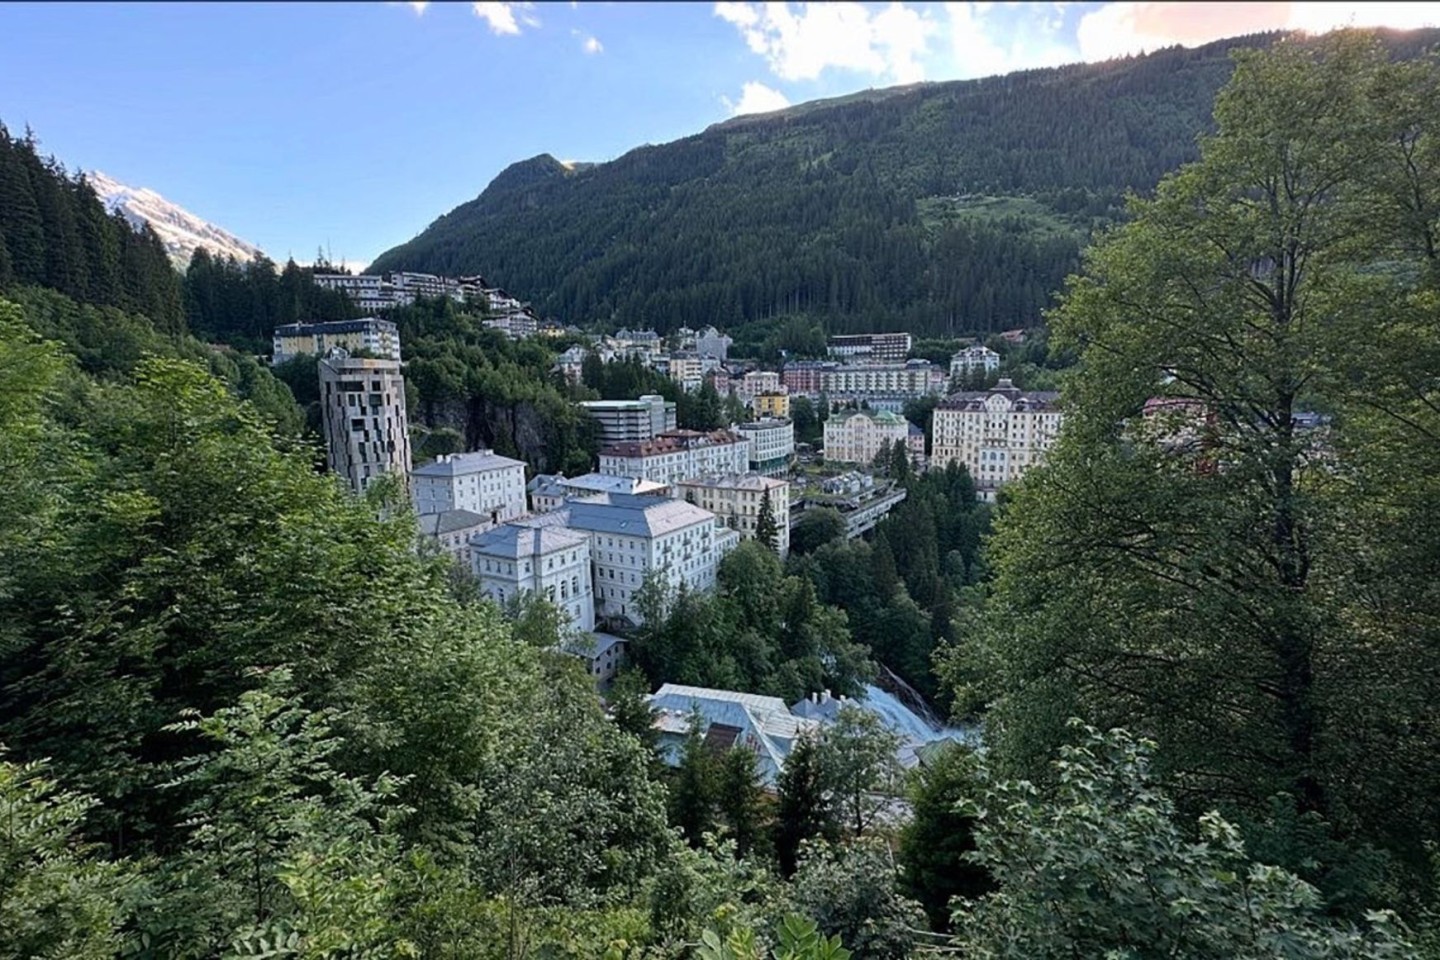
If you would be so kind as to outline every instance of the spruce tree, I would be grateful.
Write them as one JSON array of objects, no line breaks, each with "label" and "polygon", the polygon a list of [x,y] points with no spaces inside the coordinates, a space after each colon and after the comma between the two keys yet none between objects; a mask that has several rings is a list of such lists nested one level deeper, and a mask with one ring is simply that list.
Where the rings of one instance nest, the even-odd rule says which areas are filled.
[{"label": "spruce tree", "polygon": [[777,781],[778,800],[774,829],[777,860],[783,876],[790,877],[796,869],[801,842],[819,837],[834,841],[839,833],[831,798],[831,789],[817,741],[812,735],[802,735],[796,742]]},{"label": "spruce tree", "polygon": [[779,552],[779,528],[775,517],[769,490],[767,488],[762,495],[757,515],[755,531],[755,539],[773,552]]}]

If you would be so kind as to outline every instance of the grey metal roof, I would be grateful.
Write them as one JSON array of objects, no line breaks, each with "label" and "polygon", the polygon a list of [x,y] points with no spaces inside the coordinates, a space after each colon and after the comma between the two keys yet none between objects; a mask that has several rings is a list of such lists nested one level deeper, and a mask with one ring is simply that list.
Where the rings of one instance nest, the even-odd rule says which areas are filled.
[{"label": "grey metal roof", "polygon": [[412,476],[431,477],[453,477],[511,467],[525,467],[523,462],[498,455],[488,449],[469,453],[446,455],[429,464],[412,470]]},{"label": "grey metal roof", "polygon": [[674,500],[655,497],[618,494],[600,494],[593,497],[569,501],[569,526],[574,529],[602,533],[654,537],[702,523],[714,524],[715,518],[713,514],[683,500]]},{"label": "grey metal roof", "polygon": [[642,494],[663,491],[666,485],[643,479],[594,472],[572,478],[559,478],[558,485],[570,490],[581,490],[594,493]]},{"label": "grey metal roof", "polygon": [[432,537],[456,532],[485,524],[491,521],[490,517],[465,510],[456,509],[418,516],[417,521],[421,532]]},{"label": "grey metal roof", "polygon": [[536,556],[584,545],[588,547],[588,537],[582,533],[557,526],[534,527],[506,524],[472,537],[470,543],[473,552],[488,556],[512,559],[527,556]]}]

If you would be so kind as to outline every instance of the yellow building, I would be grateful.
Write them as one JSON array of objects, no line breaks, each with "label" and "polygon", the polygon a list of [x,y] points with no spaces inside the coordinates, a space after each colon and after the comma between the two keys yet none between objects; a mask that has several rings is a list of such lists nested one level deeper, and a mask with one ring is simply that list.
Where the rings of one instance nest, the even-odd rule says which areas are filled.
[{"label": "yellow building", "polygon": [[781,419],[790,417],[790,399],[788,393],[778,392],[766,392],[755,396],[752,401],[754,413],[758,419],[771,418]]}]

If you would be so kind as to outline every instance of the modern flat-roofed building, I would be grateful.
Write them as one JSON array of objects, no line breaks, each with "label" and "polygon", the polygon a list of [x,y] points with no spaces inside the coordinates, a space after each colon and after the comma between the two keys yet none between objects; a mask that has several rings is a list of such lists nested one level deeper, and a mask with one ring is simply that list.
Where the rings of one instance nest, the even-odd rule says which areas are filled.
[{"label": "modern flat-roofed building", "polygon": [[913,360],[899,363],[864,363],[842,364],[824,370],[821,377],[822,389],[830,399],[867,399],[871,397],[917,397],[944,392],[947,378],[945,370],[925,360]]},{"label": "modern flat-roofed building", "polygon": [[832,335],[827,340],[827,348],[831,356],[847,359],[861,359],[883,362],[904,362],[912,347],[912,338],[909,332]]},{"label": "modern flat-roofed building", "polygon": [[990,390],[956,392],[941,402],[935,410],[933,423],[932,466],[941,469],[953,462],[962,463],[970,473],[982,498],[992,500],[998,487],[1021,477],[1029,468],[1042,461],[1058,435],[1063,416],[1057,405],[1058,393],[1020,391],[1009,379],[1003,378]]},{"label": "modern flat-roofed building", "polygon": [[790,517],[790,485],[788,481],[750,474],[691,478],[676,485],[676,496],[714,514],[721,524],[740,533],[742,539],[754,539],[762,501],[768,496],[777,529],[776,542],[772,545],[782,559],[788,556]]},{"label": "modern flat-roofed building", "polygon": [[394,474],[407,481],[412,462],[403,377],[399,362],[387,359],[352,358],[338,348],[319,361],[320,400],[326,440],[327,461],[332,471],[345,479],[353,491],[361,494],[377,477]]},{"label": "modern flat-roofed building", "polygon": [[488,449],[469,453],[442,455],[433,462],[411,471],[411,485],[416,511],[422,515],[453,510],[465,510],[491,518],[491,523],[502,523],[526,513],[525,466],[523,462],[498,455]]},{"label": "modern flat-roofed building", "polygon": [[349,354],[364,352],[375,357],[396,361],[401,360],[401,348],[397,327],[393,322],[374,317],[353,320],[277,325],[272,338],[272,365],[278,365],[305,353],[323,358],[332,348],[344,349]]},{"label": "modern flat-roofed building", "polygon": [[781,374],[775,371],[761,370],[753,370],[745,373],[735,385],[736,391],[741,397],[750,398],[766,393],[779,393],[782,389]]},{"label": "modern flat-roofed building", "polygon": [[793,461],[795,452],[794,422],[787,418],[767,417],[737,425],[736,429],[749,445],[748,460],[748,469],[752,472],[767,476],[778,476],[787,473]]},{"label": "modern flat-roofed building", "polygon": [[786,418],[790,416],[790,399],[788,393],[782,392],[767,392],[754,396],[751,400],[750,405],[756,416],[760,418]]},{"label": "modern flat-roofed building", "polygon": [[726,430],[706,432],[676,430],[659,434],[650,440],[616,444],[602,449],[599,457],[601,473],[617,476],[636,477],[664,484],[671,484],[689,477],[712,473],[744,473],[748,468],[750,443],[742,437]]},{"label": "modern flat-roofed building", "polygon": [[586,534],[560,526],[526,526],[512,523],[498,526],[473,537],[470,542],[472,568],[484,593],[502,605],[525,593],[535,593],[544,597],[566,614],[575,628],[582,631],[593,631],[595,610],[591,577],[592,571],[589,539]]},{"label": "modern flat-roofed building", "polygon": [[645,395],[635,400],[595,401],[582,401],[577,405],[598,422],[600,434],[599,439],[602,448],[617,444],[650,440],[661,433],[675,430],[677,426],[676,403],[665,400],[661,395]]}]

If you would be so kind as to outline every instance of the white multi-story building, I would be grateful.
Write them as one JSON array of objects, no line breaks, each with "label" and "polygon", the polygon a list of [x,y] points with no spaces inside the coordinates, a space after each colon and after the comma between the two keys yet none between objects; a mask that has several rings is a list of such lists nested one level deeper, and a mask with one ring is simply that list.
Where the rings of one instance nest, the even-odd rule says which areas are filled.
[{"label": "white multi-story building", "polygon": [[683,584],[692,591],[712,589],[720,559],[739,542],[739,534],[719,525],[714,514],[681,500],[650,496],[601,494],[569,502],[560,519],[569,529],[586,533],[590,538],[597,615],[639,623],[643,620],[635,604],[636,594],[650,570],[659,570],[673,588]]},{"label": "white multi-story building", "polygon": [[483,321],[486,327],[497,330],[513,340],[520,340],[535,336],[539,333],[540,321],[530,310],[522,309],[512,309]]},{"label": "white multi-story building", "polygon": [[533,513],[546,513],[563,508],[569,500],[600,494],[613,493],[643,496],[666,496],[671,492],[671,487],[639,478],[611,476],[599,473],[590,473],[567,479],[562,475],[538,475],[527,485]]},{"label": "white multi-story building", "polygon": [[935,410],[933,424],[932,466],[941,469],[953,461],[963,464],[972,476],[978,490],[985,499],[993,499],[995,490],[1007,483],[1020,478],[1029,468],[1042,461],[1058,435],[1063,416],[1056,404],[1058,394],[1051,392],[1023,392],[1007,378],[1002,378],[992,390],[957,392],[941,402]]},{"label": "white multi-story building", "polygon": [[787,418],[764,417],[757,420],[737,425],[736,429],[749,445],[748,458],[748,468],[752,472],[767,476],[777,476],[786,473],[789,469],[795,452],[794,422]]},{"label": "white multi-story building", "polygon": [[733,343],[732,337],[721,333],[714,326],[707,326],[695,335],[694,344],[696,352],[702,357],[713,357],[723,362],[727,359],[728,349]]},{"label": "white multi-story building", "polygon": [[487,449],[469,453],[442,455],[433,462],[411,471],[411,484],[416,511],[421,515],[457,510],[465,510],[491,518],[491,523],[503,523],[526,513],[525,466],[523,462],[498,455]]},{"label": "white multi-story building", "polygon": [[903,362],[912,348],[912,338],[909,332],[841,335],[830,336],[827,341],[828,352],[833,356],[848,359],[859,358],[876,361]]},{"label": "white multi-story building", "polygon": [[[315,274],[312,278],[315,285],[324,289],[337,290],[345,294],[362,311],[387,309],[398,304],[395,287],[383,277],[376,275]],[[404,302],[413,302],[413,298]]]},{"label": "white multi-story building", "polygon": [[403,481],[408,477],[412,460],[405,399],[404,379],[398,361],[350,357],[342,350],[336,349],[318,362],[320,397],[326,440],[327,458],[331,470],[345,479],[354,492],[363,492],[377,477],[396,473]]},{"label": "white multi-story building", "polygon": [[676,403],[665,400],[661,395],[643,395],[638,400],[584,401],[577,405],[598,422],[600,446],[605,447],[629,442],[648,441],[660,434],[675,430],[677,426]]},{"label": "white multi-story building", "polygon": [[910,425],[904,418],[892,412],[861,409],[831,415],[824,425],[824,459],[829,461],[869,465],[884,446],[899,443],[909,447]]},{"label": "white multi-story building", "polygon": [[735,386],[736,392],[743,400],[767,393],[779,393],[784,391],[780,373],[775,371],[755,370],[746,372]]},{"label": "white multi-story building", "polygon": [[694,392],[701,386],[704,370],[701,357],[696,353],[671,353],[666,362],[666,372],[670,379],[681,385],[686,392]]},{"label": "white multi-story building", "polygon": [[569,383],[579,383],[582,377],[583,365],[589,354],[587,349],[578,345],[573,345],[558,356],[552,369],[560,372]]},{"label": "white multi-story building", "polygon": [[947,376],[943,369],[925,360],[912,360],[904,363],[863,363],[843,364],[823,369],[821,375],[821,389],[831,399],[864,399],[881,396],[900,397],[917,397],[944,392]]},{"label": "white multi-story building", "polygon": [[788,481],[751,474],[690,478],[674,487],[676,496],[714,514],[723,525],[740,533],[742,539],[754,539],[762,501],[768,497],[777,529],[775,548],[781,559],[788,557],[790,517],[790,485]]},{"label": "white multi-story building", "polygon": [[531,526],[504,524],[473,537],[470,542],[472,568],[485,594],[503,604],[526,592],[540,594],[564,612],[578,631],[593,631],[595,610],[591,574],[590,538],[584,533],[558,526]]},{"label": "white multi-story building", "polygon": [[444,551],[450,554],[467,570],[473,569],[470,545],[471,538],[493,527],[494,523],[490,516],[482,515],[465,510],[450,510],[442,512],[417,516],[417,523],[421,534],[437,543]]},{"label": "white multi-story building", "polygon": [[671,484],[690,477],[706,474],[743,473],[748,469],[750,443],[740,436],[727,430],[705,432],[675,430],[660,434],[647,441],[621,443],[602,449],[600,456],[600,472],[614,476],[636,477],[664,484]]},{"label": "white multi-story building", "polygon": [[981,344],[977,344],[965,348],[953,355],[950,362],[950,375],[952,379],[979,374],[988,374],[998,370],[1001,362],[1000,354]]},{"label": "white multi-story building", "polygon": [[272,340],[273,349],[272,364],[278,365],[302,354],[325,356],[332,348],[340,348],[351,354],[363,351],[376,357],[397,361],[401,360],[400,341],[397,328],[393,322],[373,317],[354,320],[280,325],[275,328]]}]

